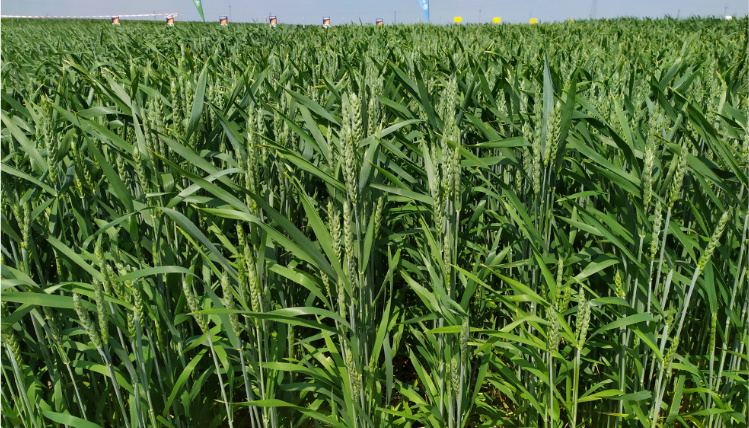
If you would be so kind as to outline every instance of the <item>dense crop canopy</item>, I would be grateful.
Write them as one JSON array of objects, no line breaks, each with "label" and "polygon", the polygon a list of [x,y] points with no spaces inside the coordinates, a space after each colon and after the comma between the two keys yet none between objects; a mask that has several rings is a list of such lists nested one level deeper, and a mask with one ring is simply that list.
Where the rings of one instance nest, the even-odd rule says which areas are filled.
[{"label": "dense crop canopy", "polygon": [[2,20],[2,426],[263,427],[668,426],[746,427],[749,401],[749,253],[749,174],[747,20],[705,19],[642,21],[625,19],[530,26],[338,26],[330,28],[182,23],[170,28],[160,22],[20,21]]}]

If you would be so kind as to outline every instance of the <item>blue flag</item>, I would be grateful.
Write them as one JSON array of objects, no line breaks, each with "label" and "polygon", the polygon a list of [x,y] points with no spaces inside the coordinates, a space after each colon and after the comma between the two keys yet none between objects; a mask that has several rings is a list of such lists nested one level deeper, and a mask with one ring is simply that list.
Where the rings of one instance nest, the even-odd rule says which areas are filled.
[{"label": "blue flag", "polygon": [[429,21],[429,0],[419,0],[419,3],[425,17],[427,24]]}]

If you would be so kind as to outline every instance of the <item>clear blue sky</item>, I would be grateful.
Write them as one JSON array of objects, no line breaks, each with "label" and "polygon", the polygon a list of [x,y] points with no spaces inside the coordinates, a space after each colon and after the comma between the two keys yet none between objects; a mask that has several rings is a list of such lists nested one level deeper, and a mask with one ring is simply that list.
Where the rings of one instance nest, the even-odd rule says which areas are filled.
[{"label": "clear blue sky", "polygon": [[[344,22],[372,22],[377,18],[383,18],[386,23],[392,23],[396,16],[399,23],[414,23],[424,20],[417,0],[381,0],[367,1],[345,0],[202,0],[206,21],[216,21],[219,15],[231,15],[233,22],[264,22],[265,16],[272,13],[278,17],[279,23],[320,24],[322,16],[331,16],[334,25]],[[527,22],[530,17],[538,18],[542,22],[585,19],[591,15],[594,0],[430,0],[431,23],[440,24],[452,22],[454,16],[463,16],[463,22],[491,22],[492,17],[498,16],[506,23]],[[158,12],[178,12],[180,20],[200,20],[192,0],[3,0],[0,9],[3,15],[89,15],[134,14]],[[626,16],[659,18],[668,15],[673,17],[734,15],[745,16],[749,11],[749,2],[744,0],[597,0],[596,18],[609,18]]]}]

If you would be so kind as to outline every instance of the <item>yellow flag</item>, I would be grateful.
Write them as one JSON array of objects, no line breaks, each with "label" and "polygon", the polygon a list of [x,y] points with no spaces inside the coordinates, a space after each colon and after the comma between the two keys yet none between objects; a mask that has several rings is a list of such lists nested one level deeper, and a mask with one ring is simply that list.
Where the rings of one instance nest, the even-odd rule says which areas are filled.
[{"label": "yellow flag", "polygon": [[462,21],[462,17],[458,16],[454,17],[454,22],[457,23],[461,23]]},{"label": "yellow flag", "polygon": [[536,24],[538,23],[538,19],[536,18],[531,18],[530,20],[530,24]]},{"label": "yellow flag", "polygon": [[494,23],[500,23],[501,21],[501,17],[494,17],[493,20]]}]

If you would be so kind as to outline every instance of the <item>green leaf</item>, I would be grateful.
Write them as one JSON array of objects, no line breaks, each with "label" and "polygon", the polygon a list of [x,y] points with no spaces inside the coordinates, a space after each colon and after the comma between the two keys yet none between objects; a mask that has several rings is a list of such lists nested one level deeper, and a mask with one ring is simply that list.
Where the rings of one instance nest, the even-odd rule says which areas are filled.
[{"label": "green leaf", "polygon": [[75,252],[69,247],[52,235],[48,235],[47,240],[50,244],[76,264],[82,268],[92,276],[96,280],[103,281],[103,275],[86,262],[79,254]]},{"label": "green leaf", "polygon": [[157,266],[159,267],[147,268],[138,270],[116,278],[120,281],[129,281],[143,277],[167,274],[176,274],[196,276],[191,270],[178,266]]},{"label": "green leaf", "polygon": [[4,174],[9,174],[28,181],[33,184],[39,187],[43,190],[51,195],[56,195],[55,190],[51,187],[37,179],[27,174],[17,170],[9,165],[4,163],[0,165],[0,172]]},{"label": "green leaf", "polygon": [[2,293],[2,301],[19,303],[33,305],[43,307],[70,309],[74,308],[72,297],[55,294],[38,293],[30,292],[6,292],[8,291]]},{"label": "green leaf", "polygon": [[29,156],[32,161],[35,168],[44,172],[48,171],[48,167],[46,161],[41,156],[36,147],[18,127],[11,118],[8,117],[6,111],[1,112],[0,118],[12,135],[19,143],[24,150]]},{"label": "green leaf", "polygon": [[87,144],[88,151],[91,153],[104,173],[111,187],[109,187],[124,205],[127,211],[134,211],[132,196],[131,192],[127,189],[117,173],[114,170],[111,165],[109,165],[104,157],[95,146],[94,144]]},{"label": "green leaf", "polygon": [[335,125],[340,125],[340,122],[334,118],[331,114],[318,104],[306,97],[292,90],[286,89],[287,92],[296,100],[310,111],[325,119]]},{"label": "green leaf", "polygon": [[191,376],[200,361],[207,351],[207,349],[201,349],[190,361],[184,368],[182,372],[172,388],[165,406],[162,416],[166,418],[169,414],[172,404],[184,385]]},{"label": "green leaf", "polygon": [[208,64],[206,63],[198,78],[193,104],[185,138],[186,141],[190,141],[190,138],[195,130],[203,111],[205,104],[205,92],[207,77],[207,72]]},{"label": "green leaf", "polygon": [[48,419],[55,422],[67,425],[74,427],[85,428],[103,428],[99,425],[80,418],[67,414],[59,413],[51,411],[43,411],[43,415]]}]

